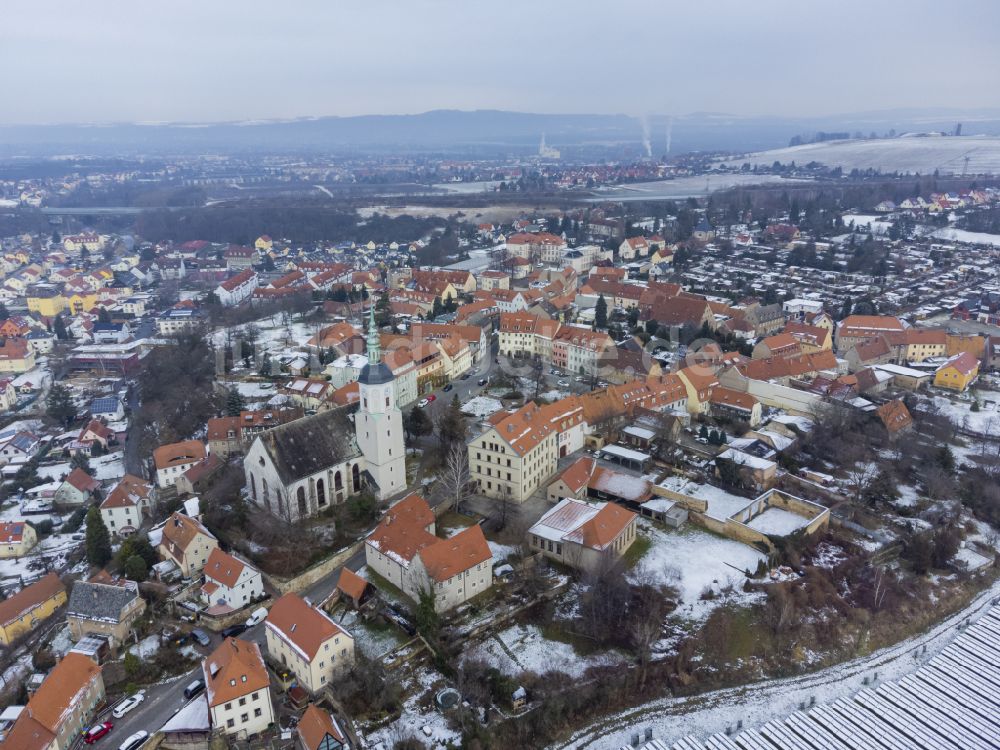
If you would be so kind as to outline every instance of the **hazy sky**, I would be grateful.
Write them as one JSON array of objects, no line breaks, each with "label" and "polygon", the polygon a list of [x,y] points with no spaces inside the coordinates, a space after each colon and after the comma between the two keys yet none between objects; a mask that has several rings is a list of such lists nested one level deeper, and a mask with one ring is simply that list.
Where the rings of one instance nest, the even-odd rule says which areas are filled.
[{"label": "hazy sky", "polygon": [[900,107],[1000,107],[1000,2],[992,0],[825,1],[597,0],[268,0],[89,0],[8,0],[0,13],[0,123],[188,120],[192,121],[376,113],[412,113],[441,108],[492,108],[533,112],[676,113],[710,110],[744,114],[825,114]]}]

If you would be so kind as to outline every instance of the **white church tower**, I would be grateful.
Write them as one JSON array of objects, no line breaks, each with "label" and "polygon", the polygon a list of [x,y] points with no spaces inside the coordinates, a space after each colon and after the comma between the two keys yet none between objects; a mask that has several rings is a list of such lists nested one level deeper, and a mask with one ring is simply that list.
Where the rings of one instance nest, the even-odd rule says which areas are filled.
[{"label": "white church tower", "polygon": [[355,427],[357,442],[366,460],[368,471],[377,486],[377,494],[380,499],[385,499],[403,490],[407,484],[405,465],[405,446],[401,412],[396,403],[394,376],[388,366],[381,361],[381,347],[372,304],[367,337],[368,362],[359,373],[359,410],[355,416]]}]

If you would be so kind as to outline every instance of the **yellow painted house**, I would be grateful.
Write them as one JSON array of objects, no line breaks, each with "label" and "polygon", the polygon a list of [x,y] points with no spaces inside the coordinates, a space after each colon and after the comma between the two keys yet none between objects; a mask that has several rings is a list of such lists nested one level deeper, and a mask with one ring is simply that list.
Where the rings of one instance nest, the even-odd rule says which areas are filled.
[{"label": "yellow painted house", "polygon": [[53,293],[49,290],[33,290],[26,295],[26,300],[29,311],[36,313],[41,316],[51,318],[55,317],[67,309],[68,304],[66,298],[61,294],[57,292]]},{"label": "yellow painted house", "polygon": [[256,239],[254,245],[256,249],[262,253],[266,253],[272,250],[273,246],[273,242],[271,237],[267,235],[262,235]]},{"label": "yellow painted house", "polygon": [[938,387],[958,391],[965,391],[979,373],[979,362],[974,356],[967,352],[962,352],[953,356],[935,372],[934,385]]},{"label": "yellow painted house", "polygon": [[67,298],[68,307],[74,315],[92,310],[96,305],[100,298],[96,292],[76,292]]},{"label": "yellow painted house", "polygon": [[52,616],[56,610],[67,602],[66,588],[56,574],[50,572],[40,580],[26,587],[6,600],[0,603],[0,644],[10,646],[13,641],[33,629],[41,622]]}]

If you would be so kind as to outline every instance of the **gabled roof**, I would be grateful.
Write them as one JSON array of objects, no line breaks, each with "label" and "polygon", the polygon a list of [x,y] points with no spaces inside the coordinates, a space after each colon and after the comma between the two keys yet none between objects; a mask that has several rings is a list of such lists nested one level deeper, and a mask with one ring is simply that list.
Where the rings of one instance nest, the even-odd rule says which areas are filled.
[{"label": "gabled roof", "polygon": [[876,413],[889,433],[895,433],[912,425],[912,417],[910,413],[902,400],[897,399],[879,406]]},{"label": "gabled roof", "polygon": [[22,542],[25,529],[27,524],[23,521],[9,521],[5,522],[0,522],[0,544],[18,544]]},{"label": "gabled roof", "polygon": [[180,442],[161,446],[153,451],[154,462],[157,470],[168,468],[174,466],[190,464],[201,460],[206,456],[205,445],[199,440],[188,440]]},{"label": "gabled roof", "polygon": [[271,459],[282,481],[288,484],[359,456],[361,452],[356,443],[354,425],[342,408],[319,412],[271,429],[257,438]]},{"label": "gabled roof", "polygon": [[179,512],[175,511],[167,520],[163,526],[161,544],[176,561],[181,561],[188,547],[194,539],[200,536],[206,536],[211,539],[216,539],[201,523],[190,517]]},{"label": "gabled roof", "polygon": [[96,490],[100,487],[100,483],[80,468],[73,469],[64,481],[66,483],[81,492],[90,493]]},{"label": "gabled roof", "polygon": [[228,588],[234,587],[245,569],[254,570],[243,561],[215,547],[211,551],[203,571],[206,578],[219,583]]},{"label": "gabled roof", "polygon": [[636,514],[612,503],[590,503],[566,497],[547,512],[530,528],[528,533],[548,539],[574,542],[596,550],[603,550],[623,532],[628,525],[634,521]]},{"label": "gabled roof", "polygon": [[950,357],[938,370],[949,368],[953,368],[964,375],[969,375],[976,371],[979,366],[979,362],[974,355],[966,351],[964,351]]},{"label": "gabled roof", "polygon": [[296,728],[300,741],[306,750],[322,750],[324,741],[328,736],[342,745],[347,745],[347,738],[332,715],[314,704],[310,704],[302,715]]},{"label": "gabled roof", "polygon": [[57,734],[67,713],[89,684],[101,674],[101,667],[89,658],[82,654],[70,651],[56,665],[30,699],[25,709],[28,715],[53,734]]},{"label": "gabled roof", "polygon": [[592,458],[585,456],[578,459],[573,463],[567,467],[557,476],[555,481],[561,480],[574,494],[578,494],[582,490],[587,487],[597,462]]},{"label": "gabled roof", "polygon": [[5,626],[18,619],[24,614],[40,604],[50,599],[61,591],[65,593],[65,587],[59,578],[55,573],[50,572],[38,581],[29,585],[7,599],[0,602],[0,626]]},{"label": "gabled roof", "polygon": [[149,497],[152,491],[152,485],[133,475],[126,474],[109,494],[101,504],[101,508],[135,507],[145,502]]},{"label": "gabled roof", "polygon": [[431,578],[438,582],[444,582],[474,566],[492,559],[492,553],[480,527],[477,523],[446,539],[439,539],[434,543],[420,550],[418,554]]},{"label": "gabled roof", "polygon": [[351,599],[360,600],[369,584],[365,578],[344,566],[341,571],[336,588]]},{"label": "gabled roof", "polygon": [[67,609],[67,617],[104,622],[118,623],[125,608],[139,597],[138,589],[135,584],[122,586],[79,581],[73,585]]},{"label": "gabled roof", "polygon": [[202,665],[209,707],[218,706],[259,690],[267,690],[269,686],[269,677],[258,645],[254,642],[227,638],[203,661]]},{"label": "gabled roof", "polygon": [[340,634],[352,639],[350,634],[338,625],[322,611],[312,606],[295,593],[287,593],[277,600],[272,606],[265,621],[265,627],[279,637],[292,645],[311,662],[319,652],[322,645]]},{"label": "gabled roof", "polygon": [[418,494],[414,493],[390,507],[366,541],[373,548],[396,559],[407,566],[419,550],[437,541],[437,537],[426,529],[436,521],[428,502]]}]

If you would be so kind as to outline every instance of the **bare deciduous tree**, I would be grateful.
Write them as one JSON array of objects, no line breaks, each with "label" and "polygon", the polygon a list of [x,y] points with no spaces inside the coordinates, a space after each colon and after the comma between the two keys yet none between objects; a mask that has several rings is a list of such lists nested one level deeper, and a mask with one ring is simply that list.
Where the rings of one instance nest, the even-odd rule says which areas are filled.
[{"label": "bare deciduous tree", "polygon": [[471,479],[468,458],[468,451],[464,443],[457,443],[452,445],[446,456],[443,470],[440,476],[440,486],[446,500],[452,503],[454,510],[458,512],[464,512],[464,505],[471,495],[470,487]]}]

